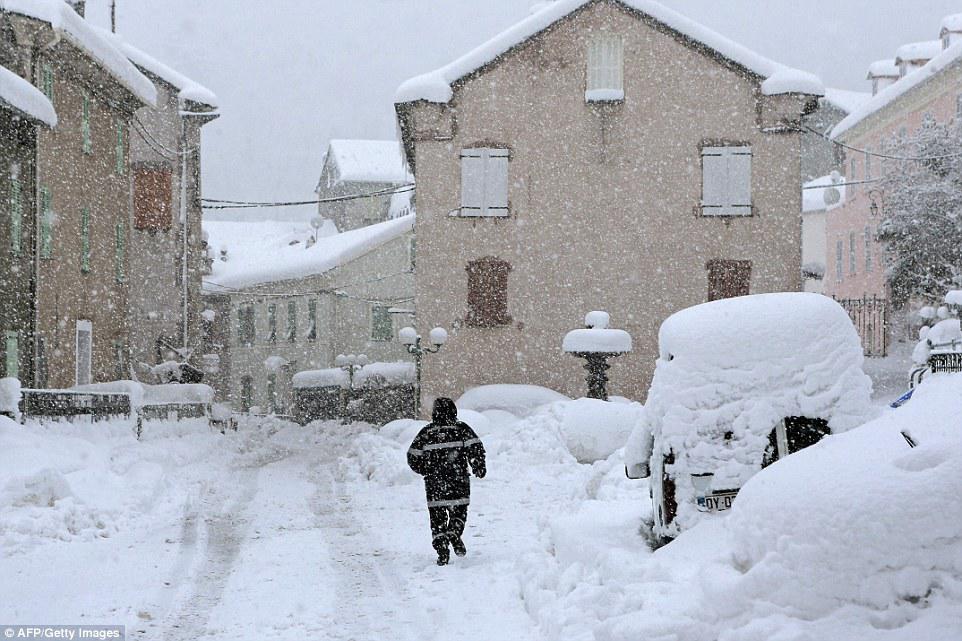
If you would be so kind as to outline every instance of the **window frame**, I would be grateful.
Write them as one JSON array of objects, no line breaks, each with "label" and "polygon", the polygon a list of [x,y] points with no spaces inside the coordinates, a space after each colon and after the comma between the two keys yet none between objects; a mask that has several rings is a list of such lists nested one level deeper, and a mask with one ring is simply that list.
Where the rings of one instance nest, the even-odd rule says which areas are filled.
[{"label": "window frame", "polygon": [[[477,328],[491,328],[509,326],[513,320],[509,312],[510,302],[510,286],[509,277],[513,267],[506,261],[494,256],[486,256],[468,262],[465,267],[467,275],[467,313],[465,317],[465,326]],[[496,295],[485,297],[486,292]]]},{"label": "window frame", "polygon": [[[20,336],[18,331],[14,330],[6,330],[4,333],[4,354],[5,376],[9,378],[15,378],[19,379],[20,373],[19,361],[20,359]],[[14,348],[11,355],[11,344]]]},{"label": "window frame", "polygon": [[308,299],[308,330],[306,337],[309,342],[317,341],[317,299]]},{"label": "window frame", "polygon": [[852,231],[849,234],[849,275],[853,276],[857,275],[857,247],[856,232]]},{"label": "window frame", "polygon": [[91,116],[91,100],[89,94],[83,94],[81,129],[82,143],[82,154],[89,155],[93,153]]},{"label": "window frame", "polygon": [[285,339],[290,343],[296,343],[297,333],[297,305],[295,300],[290,300],[287,305],[287,332],[285,335]]},{"label": "window frame", "polygon": [[374,303],[370,309],[370,340],[376,342],[388,342],[393,340],[394,336],[394,323],[392,315],[390,313],[390,306],[380,303]]},{"label": "window frame", "polygon": [[865,257],[864,255],[865,272],[870,273],[874,271],[874,266],[872,248],[873,238],[874,234],[872,232],[871,227],[866,226],[864,229],[864,247]]},{"label": "window frame", "polygon": [[20,257],[22,252],[23,219],[22,185],[18,177],[10,177],[9,196],[11,243],[10,247],[12,255],[16,258]]},{"label": "window frame", "polygon": [[844,276],[844,242],[841,238],[837,238],[836,243],[836,254],[835,258],[836,276],[836,283],[840,283],[843,282]]},{"label": "window frame", "polygon": [[273,344],[277,342],[277,307],[276,303],[269,303],[267,309],[268,335],[268,342]]},{"label": "window frame", "polygon": [[52,102],[54,101],[55,81],[55,76],[53,66],[49,63],[44,63],[41,67],[41,89],[45,96]]},{"label": "window frame", "polygon": [[39,250],[40,259],[48,260],[53,258],[53,219],[52,196],[51,190],[47,186],[42,186],[40,190],[40,206],[41,212],[39,225],[40,229]]},{"label": "window frame", "polygon": [[587,43],[585,81],[585,99],[586,103],[601,102],[620,102],[624,100],[624,40],[620,35],[608,33],[602,33],[591,37]]},{"label": "window frame", "polygon": [[126,229],[125,223],[121,222],[115,225],[115,279],[117,283],[124,283],[126,280]]}]

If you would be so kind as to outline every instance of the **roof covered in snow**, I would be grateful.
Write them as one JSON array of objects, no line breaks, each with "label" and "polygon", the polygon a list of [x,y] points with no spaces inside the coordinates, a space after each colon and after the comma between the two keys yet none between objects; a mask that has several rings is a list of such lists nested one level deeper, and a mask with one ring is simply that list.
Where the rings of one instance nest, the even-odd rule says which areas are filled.
[{"label": "roof covered in snow", "polygon": [[413,182],[413,178],[407,170],[404,164],[400,143],[393,140],[365,140],[335,139],[330,141],[325,158],[336,167],[336,181],[342,182],[394,183],[401,184]]},{"label": "roof covered in snow", "polygon": [[901,61],[930,60],[939,54],[943,50],[941,40],[931,40],[905,44],[901,46],[897,49],[895,59],[897,65]]},{"label": "roof covered in snow", "polygon": [[[416,216],[410,215],[354,230],[320,237],[312,247],[306,241],[313,236],[313,231],[308,224],[290,223],[274,221],[241,222],[231,221],[204,221],[203,225],[209,236],[208,243],[214,257],[212,273],[205,277],[204,290],[210,293],[229,293],[232,289],[253,286],[258,284],[295,279],[321,274],[343,265],[412,230]],[[220,260],[222,251],[226,251],[226,260]]]},{"label": "roof covered in snow", "polygon": [[0,101],[9,107],[32,119],[43,123],[51,127],[56,126],[58,119],[54,107],[46,96],[38,89],[30,83],[15,73],[3,67],[0,67]]},{"label": "roof covered in snow", "polygon": [[831,137],[837,137],[854,127],[868,117],[880,111],[908,92],[921,85],[940,73],[956,64],[962,56],[962,40],[953,44],[931,60],[918,70],[902,78],[882,90],[840,122],[831,132]]},{"label": "roof covered in snow", "polygon": [[80,16],[63,0],[0,0],[0,10],[22,15],[48,23],[54,30],[62,34],[65,39],[89,55],[100,64],[123,86],[144,103],[150,105],[156,105],[156,90],[152,82],[145,76],[97,29]]},{"label": "roof covered in snow", "polygon": [[870,64],[868,71],[867,79],[871,79],[881,77],[898,78],[900,75],[900,71],[894,59],[886,59],[876,61]]},{"label": "roof covered in snow", "polygon": [[[460,58],[441,68],[406,81],[399,87],[395,95],[395,103],[402,103],[422,100],[435,103],[448,103],[453,96],[452,85],[466,76],[481,69],[512,49],[564,18],[596,0],[557,0],[548,4],[513,26]],[[821,96],[824,91],[821,81],[812,74],[784,66],[758,54],[735,42],[652,0],[614,0],[627,8],[645,15],[767,80],[761,88],[764,94],[800,93]]]},{"label": "roof covered in snow", "polygon": [[940,32],[962,32],[962,13],[945,16],[946,17],[942,19]]},{"label": "roof covered in snow", "polygon": [[866,92],[846,90],[834,88],[826,88],[823,100],[831,104],[845,112],[850,113],[865,104],[872,96],[872,92]]},{"label": "roof covered in snow", "polygon": [[107,38],[135,65],[142,70],[155,76],[179,90],[179,98],[187,100],[214,108],[218,108],[218,99],[212,91],[161,62],[124,40],[116,34],[100,28],[96,29],[106,38]]}]

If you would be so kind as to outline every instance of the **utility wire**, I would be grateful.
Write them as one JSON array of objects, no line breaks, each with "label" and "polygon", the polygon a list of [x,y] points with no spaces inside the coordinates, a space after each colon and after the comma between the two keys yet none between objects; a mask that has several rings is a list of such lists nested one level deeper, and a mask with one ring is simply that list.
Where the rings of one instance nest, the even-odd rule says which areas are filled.
[{"label": "utility wire", "polygon": [[838,146],[848,150],[868,155],[890,160],[909,161],[926,161],[962,157],[962,152],[935,156],[918,156],[920,157],[890,155],[859,148],[846,144],[832,138],[826,134],[804,124],[802,128]]},{"label": "utility wire", "polygon": [[201,199],[203,209],[236,209],[251,208],[296,206],[312,204],[340,202],[379,197],[384,196],[412,192],[416,188],[412,183],[371,192],[302,201],[291,201],[267,202],[226,200],[205,198]]},{"label": "utility wire", "polygon": [[866,184],[874,184],[884,181],[880,178],[878,179],[873,179],[860,181],[832,183],[828,184],[808,186],[803,186],[802,189],[805,190],[824,189],[834,187],[842,187]]}]

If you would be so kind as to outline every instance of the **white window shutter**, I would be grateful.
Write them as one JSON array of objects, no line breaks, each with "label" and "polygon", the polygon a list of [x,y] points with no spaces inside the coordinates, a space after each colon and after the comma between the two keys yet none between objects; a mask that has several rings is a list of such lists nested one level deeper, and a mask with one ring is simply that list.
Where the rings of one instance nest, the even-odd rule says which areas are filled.
[{"label": "white window shutter", "polygon": [[506,216],[508,212],[508,176],[509,152],[505,149],[487,149],[487,161],[485,165],[485,208],[484,215],[499,216]]},{"label": "white window shutter", "polygon": [[464,149],[461,154],[461,215],[472,216],[483,215],[484,199],[484,166],[483,149]]},{"label": "white window shutter", "polygon": [[730,213],[738,215],[747,215],[751,213],[752,197],[752,153],[750,147],[732,147],[728,159],[728,205],[731,209]]},{"label": "white window shutter", "polygon": [[718,215],[723,213],[728,204],[728,154],[726,148],[714,147],[705,147],[702,152],[702,206],[704,215]]}]

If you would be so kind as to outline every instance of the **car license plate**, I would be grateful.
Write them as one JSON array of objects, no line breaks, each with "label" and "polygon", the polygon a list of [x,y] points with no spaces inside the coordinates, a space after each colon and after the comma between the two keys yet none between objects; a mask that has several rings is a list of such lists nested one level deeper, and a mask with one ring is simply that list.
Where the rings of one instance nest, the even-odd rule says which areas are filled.
[{"label": "car license plate", "polygon": [[710,512],[718,512],[730,509],[737,492],[722,492],[710,494],[704,497],[698,497],[698,506],[700,510]]}]

